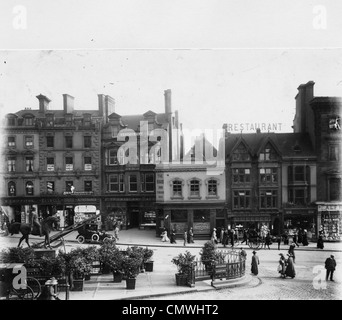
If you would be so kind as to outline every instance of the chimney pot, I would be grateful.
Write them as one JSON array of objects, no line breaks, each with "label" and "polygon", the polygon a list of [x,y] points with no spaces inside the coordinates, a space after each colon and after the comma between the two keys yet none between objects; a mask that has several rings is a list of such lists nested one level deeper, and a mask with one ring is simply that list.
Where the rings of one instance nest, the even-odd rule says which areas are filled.
[{"label": "chimney pot", "polygon": [[63,94],[63,103],[64,113],[73,113],[74,109],[74,97],[68,94]]}]

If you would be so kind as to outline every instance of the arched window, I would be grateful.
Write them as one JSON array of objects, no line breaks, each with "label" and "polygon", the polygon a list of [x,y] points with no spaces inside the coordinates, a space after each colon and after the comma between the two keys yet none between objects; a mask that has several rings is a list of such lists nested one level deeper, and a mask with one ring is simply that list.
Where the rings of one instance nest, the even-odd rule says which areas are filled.
[{"label": "arched window", "polygon": [[211,196],[217,196],[217,184],[218,186],[217,180],[213,179],[209,179],[211,180],[208,180],[207,184],[208,188],[208,195]]},{"label": "arched window", "polygon": [[200,181],[196,179],[192,179],[190,182],[190,197],[199,197],[200,195]]},{"label": "arched window", "polygon": [[28,183],[27,181],[25,187],[26,191],[26,195],[33,195],[34,193],[34,188],[33,183],[32,181],[28,181]]},{"label": "arched window", "polygon": [[8,195],[11,196],[16,196],[16,186],[15,182],[11,181],[8,184]]}]

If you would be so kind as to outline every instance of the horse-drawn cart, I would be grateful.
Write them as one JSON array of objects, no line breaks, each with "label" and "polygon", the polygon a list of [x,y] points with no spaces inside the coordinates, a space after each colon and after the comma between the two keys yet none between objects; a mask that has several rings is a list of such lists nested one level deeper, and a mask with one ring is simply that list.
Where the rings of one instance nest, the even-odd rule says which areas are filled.
[{"label": "horse-drawn cart", "polygon": [[251,249],[257,250],[261,248],[262,242],[262,237],[260,237],[256,230],[252,229],[251,228],[248,232],[248,244]]}]

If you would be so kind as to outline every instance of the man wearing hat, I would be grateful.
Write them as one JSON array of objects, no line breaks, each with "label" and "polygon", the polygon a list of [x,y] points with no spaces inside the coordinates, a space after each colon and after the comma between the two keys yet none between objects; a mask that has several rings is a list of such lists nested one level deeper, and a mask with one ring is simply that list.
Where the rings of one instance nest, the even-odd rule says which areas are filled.
[{"label": "man wearing hat", "polygon": [[326,259],[325,263],[326,273],[326,282],[328,279],[330,275],[330,281],[334,281],[333,278],[333,274],[335,270],[336,266],[336,262],[333,255],[330,255],[330,257]]}]

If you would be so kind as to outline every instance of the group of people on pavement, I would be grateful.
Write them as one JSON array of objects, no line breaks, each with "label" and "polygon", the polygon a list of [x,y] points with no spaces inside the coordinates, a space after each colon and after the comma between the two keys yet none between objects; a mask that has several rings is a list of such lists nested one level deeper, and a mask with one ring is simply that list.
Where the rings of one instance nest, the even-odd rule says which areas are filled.
[{"label": "group of people on pavement", "polygon": [[[168,236],[167,229],[165,228],[163,228],[163,230],[161,234],[161,241],[164,242],[169,242],[169,240],[171,244],[176,244],[176,232],[174,228],[170,231],[170,239]],[[183,244],[185,247],[187,243],[192,244],[190,243],[194,243],[194,234],[192,226],[191,228],[190,226],[189,230],[185,230],[183,236]]]}]

